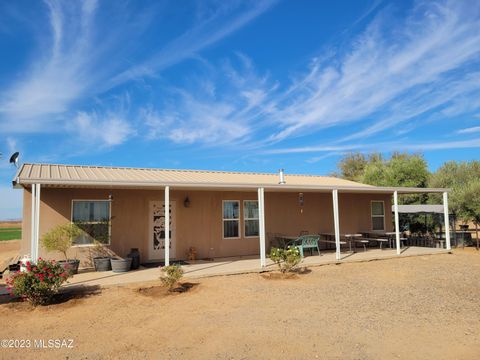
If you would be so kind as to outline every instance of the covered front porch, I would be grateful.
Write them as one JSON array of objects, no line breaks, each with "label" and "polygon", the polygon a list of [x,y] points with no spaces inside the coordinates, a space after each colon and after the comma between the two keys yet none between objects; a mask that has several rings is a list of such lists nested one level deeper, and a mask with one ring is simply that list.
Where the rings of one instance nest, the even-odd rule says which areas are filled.
[{"label": "covered front porch", "polygon": [[[112,215],[110,243],[105,245],[122,258],[133,247],[140,249],[142,263],[149,262],[167,265],[174,261],[183,260],[190,261],[188,250],[195,247],[197,254],[195,260],[216,260],[241,256],[256,259],[256,268],[261,270],[269,266],[267,255],[272,246],[279,246],[272,239],[271,234],[280,234],[293,240],[303,233],[319,236],[318,242],[321,255],[315,254],[314,259],[305,258],[306,262],[340,261],[392,253],[398,256],[402,254],[402,236],[399,228],[398,213],[398,198],[400,194],[428,192],[443,192],[445,224],[449,224],[447,192],[443,189],[386,188],[365,186],[359,187],[300,186],[282,185],[268,187],[236,186],[183,187],[179,185],[152,189],[137,188],[121,189],[60,189],[53,187],[44,187],[40,198],[40,184],[33,184],[31,197],[27,197],[31,210],[31,253],[38,258],[40,218],[44,220],[43,232],[53,225],[52,218],[60,223],[76,217],[72,204],[106,202]],[[86,245],[72,247],[71,251],[86,259],[96,249]],[[388,236],[389,240],[383,247],[372,246],[383,236]],[[446,231],[445,249],[450,250],[450,232]],[[393,199],[394,217],[388,210]],[[355,245],[359,245],[360,254],[355,252]],[[170,204],[170,211],[166,211],[165,204]]]},{"label": "covered front porch", "polygon": [[[22,254],[30,254],[34,261],[39,257],[58,259],[59,254],[48,252],[40,246],[41,236],[54,227],[69,222],[82,224],[88,223],[91,229],[104,229],[100,242],[101,251],[106,247],[114,256],[126,257],[133,247],[139,250],[142,263],[169,265],[173,261],[216,260],[228,257],[249,256],[257,257],[257,268],[264,269],[268,267],[267,255],[271,247],[279,246],[270,235],[275,234],[295,240],[304,233],[318,237],[319,262],[333,256],[335,261],[373,254],[377,250],[392,252],[399,257],[402,252],[402,237],[398,218],[399,197],[405,194],[443,193],[444,222],[446,226],[444,248],[450,250],[450,240],[447,189],[438,189],[370,186],[336,178],[302,175],[277,176],[276,174],[236,173],[196,171],[178,171],[50,165],[24,165],[15,181],[16,185],[24,187],[24,212]],[[92,259],[98,256],[96,231],[76,238],[66,257],[80,259],[82,268],[92,267]],[[360,251],[371,254],[355,254],[355,245],[359,245]],[[385,246],[373,247],[375,243]]]},{"label": "covered front porch", "polygon": [[[221,276],[250,273],[257,273],[276,270],[276,266],[270,259],[266,259],[265,267],[259,268],[257,256],[243,256],[239,257],[218,258],[212,261],[199,260],[185,263],[182,267],[184,270],[184,277],[191,279],[215,276]],[[440,249],[420,247],[405,247],[398,256],[395,249],[389,249],[385,250],[373,249],[366,252],[360,252],[342,255],[341,259],[337,261],[335,251],[325,252],[320,256],[309,256],[305,257],[299,266],[304,267],[322,266],[326,265],[362,262],[379,260],[398,259],[414,256],[425,256],[449,253],[451,251],[444,249]],[[69,282],[69,287],[80,286],[108,286],[142,282],[158,281],[160,273],[158,267],[146,268],[142,267],[138,270],[126,273],[100,272],[83,272],[74,276]]]},{"label": "covered front porch", "polygon": [[[318,235],[318,251],[324,243],[326,249],[334,247],[334,252],[318,252],[318,257],[324,256],[324,260],[317,258],[306,260],[306,264],[327,261],[340,261],[346,258],[365,259],[402,254],[402,236],[399,225],[399,195],[403,194],[439,192],[443,193],[444,222],[447,228],[444,249],[451,250],[449,226],[448,193],[443,189],[391,188],[372,187],[368,188],[333,188],[319,187],[298,189],[294,187],[284,186],[282,190],[259,187],[257,191],[257,211],[245,208],[245,200],[243,200],[243,209],[239,210],[242,202],[222,199],[223,208],[222,223],[222,241],[227,241],[225,229],[227,223],[237,222],[238,229],[232,233],[234,239],[242,239],[240,227],[247,231],[246,221],[257,221],[258,231],[248,238],[258,238],[260,269],[266,269],[270,264],[266,254],[272,246],[278,246],[278,229],[282,229],[279,237],[294,240],[303,234]],[[165,251],[164,264],[169,265],[171,260],[169,251],[171,247],[170,212],[166,211],[163,243]],[[313,197],[314,207],[318,206],[317,212],[310,214],[307,222],[298,217],[298,211],[303,216],[306,196]],[[170,187],[166,185],[164,194],[165,204],[170,201]],[[387,212],[392,198],[394,215],[392,220]],[[231,207],[225,208],[225,202],[237,203],[238,211]],[[357,243],[364,247],[365,253],[361,255],[356,252]],[[366,249],[369,243],[379,243],[379,249]],[[299,221],[314,230],[299,230]],[[374,208],[374,203],[382,205],[380,210]],[[383,243],[391,250],[382,249]],[[297,206],[291,206],[292,197]],[[234,189],[242,191],[251,191],[251,189]],[[284,206],[290,201],[290,207]],[[216,257],[208,260],[220,260]],[[418,252],[427,251],[431,251],[418,249]],[[349,245],[347,251],[345,245]]]}]

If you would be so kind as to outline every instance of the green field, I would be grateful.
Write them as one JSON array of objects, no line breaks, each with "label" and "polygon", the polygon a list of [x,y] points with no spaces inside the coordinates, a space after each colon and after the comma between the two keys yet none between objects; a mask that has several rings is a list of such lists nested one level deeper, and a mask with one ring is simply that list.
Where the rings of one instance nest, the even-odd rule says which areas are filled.
[{"label": "green field", "polygon": [[17,240],[21,239],[21,228],[0,228],[0,241],[9,240]]}]

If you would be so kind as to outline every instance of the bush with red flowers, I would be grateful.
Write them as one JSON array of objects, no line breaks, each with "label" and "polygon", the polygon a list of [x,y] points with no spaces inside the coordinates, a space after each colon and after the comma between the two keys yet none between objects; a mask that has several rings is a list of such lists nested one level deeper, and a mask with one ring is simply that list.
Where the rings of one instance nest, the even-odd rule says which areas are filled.
[{"label": "bush with red flowers", "polygon": [[9,276],[6,280],[9,292],[13,296],[19,297],[30,302],[33,306],[49,304],[61,286],[71,275],[63,266],[53,261],[42,260],[41,257],[35,265],[27,261],[27,270],[24,272],[16,272]]}]

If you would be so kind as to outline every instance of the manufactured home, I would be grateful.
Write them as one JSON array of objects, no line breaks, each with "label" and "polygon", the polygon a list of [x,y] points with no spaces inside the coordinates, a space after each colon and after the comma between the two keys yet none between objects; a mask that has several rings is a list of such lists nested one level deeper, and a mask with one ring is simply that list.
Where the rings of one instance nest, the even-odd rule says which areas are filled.
[{"label": "manufactured home", "polygon": [[[59,254],[45,252],[40,241],[43,234],[56,225],[71,222],[79,223],[86,233],[74,240],[75,244],[69,251],[69,257],[76,257],[86,266],[93,251],[101,244],[119,256],[124,256],[133,248],[138,248],[143,262],[170,262],[174,260],[186,260],[193,252],[198,259],[257,255],[261,266],[265,266],[267,253],[272,243],[271,234],[285,234],[292,237],[301,234],[325,234],[325,239],[319,243],[320,248],[335,251],[339,260],[348,234],[366,233],[393,234],[393,247],[400,253],[400,231],[398,225],[398,210],[392,216],[391,207],[398,208],[398,195],[418,193],[443,193],[446,225],[448,222],[447,189],[375,187],[334,177],[277,173],[234,172],[67,165],[25,163],[20,167],[12,184],[23,191],[23,224],[21,254],[29,254],[34,258],[59,258]],[[446,231],[445,248],[450,249],[449,231]]]}]

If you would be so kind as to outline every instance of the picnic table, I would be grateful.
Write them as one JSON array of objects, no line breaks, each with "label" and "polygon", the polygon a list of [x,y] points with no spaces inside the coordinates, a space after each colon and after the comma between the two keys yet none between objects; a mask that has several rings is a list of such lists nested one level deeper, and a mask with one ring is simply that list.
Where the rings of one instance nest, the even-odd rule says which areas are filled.
[{"label": "picnic table", "polygon": [[[373,241],[377,241],[380,245],[380,250],[382,247],[382,243],[387,242],[388,242],[389,247],[391,248],[395,247],[395,242],[396,232],[382,232],[378,233],[364,232],[365,237],[370,239]],[[405,244],[408,239],[404,237],[400,237],[400,245],[406,245]]]},{"label": "picnic table", "polygon": [[[348,233],[346,234],[340,234],[340,239],[344,239],[347,241],[340,241],[340,244],[343,245],[348,243],[350,252],[356,252],[356,249],[355,244],[358,242],[364,242],[360,239],[363,235],[359,233]],[[326,239],[322,241],[324,242],[329,243],[336,243],[335,240],[335,234],[333,233],[321,233],[320,235],[325,237]],[[353,249],[352,251],[352,243],[354,244]]]},{"label": "picnic table", "polygon": [[[349,248],[349,252],[356,253],[356,244],[361,244],[366,252],[367,250],[367,244],[373,241],[378,242],[381,250],[383,243],[388,242],[391,248],[393,246],[389,243],[394,240],[395,232],[375,233],[369,233],[348,233],[340,234],[340,245],[344,245],[348,244]],[[278,246],[283,248],[287,247],[289,243],[291,243],[299,238],[299,236],[275,234],[275,240]],[[320,233],[319,243],[332,244],[336,244],[334,233]],[[382,237],[383,236],[388,236],[388,238]],[[407,240],[403,238],[400,240]]]}]

